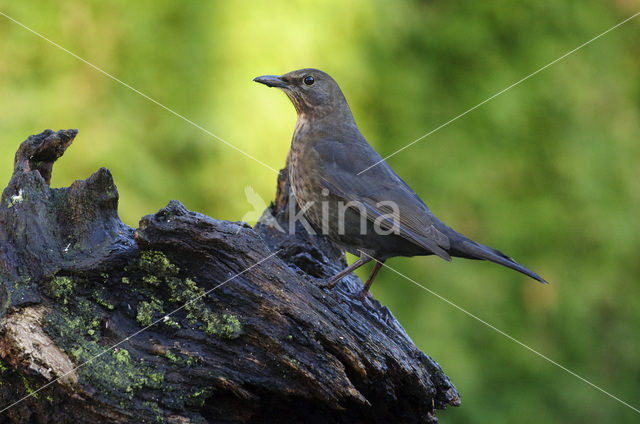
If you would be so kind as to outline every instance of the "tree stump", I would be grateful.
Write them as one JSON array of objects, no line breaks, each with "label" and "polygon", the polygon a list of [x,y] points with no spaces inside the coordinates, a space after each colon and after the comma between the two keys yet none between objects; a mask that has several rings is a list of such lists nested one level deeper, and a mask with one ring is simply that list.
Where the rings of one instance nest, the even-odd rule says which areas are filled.
[{"label": "tree stump", "polygon": [[110,172],[104,168],[66,188],[53,189],[49,186],[53,164],[73,141],[77,130],[46,131],[25,140],[16,152],[14,174],[1,197],[0,214],[0,422],[66,423],[89,422],[128,423],[151,422],[184,423],[370,423],[374,422],[435,423],[435,410],[459,404],[459,395],[438,364],[416,347],[389,311],[373,299],[366,305],[341,293],[358,290],[362,282],[351,274],[332,292],[316,285],[345,266],[344,255],[325,238],[307,233],[300,225],[294,233],[278,231],[286,227],[291,199],[285,173],[280,174],[276,199],[253,229],[243,222],[220,221],[190,210],[174,200],[155,214],[143,217],[137,230],[124,225],[117,215],[118,193]]}]

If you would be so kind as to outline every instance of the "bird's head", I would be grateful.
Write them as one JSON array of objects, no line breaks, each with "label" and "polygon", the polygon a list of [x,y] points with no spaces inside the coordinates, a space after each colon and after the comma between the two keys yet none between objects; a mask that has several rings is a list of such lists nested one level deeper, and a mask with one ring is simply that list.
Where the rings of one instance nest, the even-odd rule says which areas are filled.
[{"label": "bird's head", "polygon": [[348,105],[338,85],[330,75],[317,69],[308,68],[293,71],[282,75],[268,75],[257,77],[253,80],[271,87],[277,87],[284,91],[293,103],[299,115],[320,117],[336,113],[347,113],[351,115]]}]

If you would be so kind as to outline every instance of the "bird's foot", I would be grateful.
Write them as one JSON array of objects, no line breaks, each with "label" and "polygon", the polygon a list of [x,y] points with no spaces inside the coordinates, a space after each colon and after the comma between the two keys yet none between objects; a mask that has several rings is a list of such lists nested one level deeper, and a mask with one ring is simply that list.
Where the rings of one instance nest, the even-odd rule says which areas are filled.
[{"label": "bird's foot", "polygon": [[322,288],[326,288],[330,290],[334,288],[341,280],[344,277],[340,275],[337,275],[329,279],[324,282],[318,284],[318,287]]},{"label": "bird's foot", "polygon": [[364,258],[360,257],[356,262],[346,268],[335,275],[325,283],[318,285],[322,288],[334,289],[332,288],[346,276],[371,260],[370,258]]},{"label": "bird's foot", "polygon": [[320,288],[326,288],[330,290],[334,288],[337,283],[338,282],[327,281],[318,284],[316,285]]}]

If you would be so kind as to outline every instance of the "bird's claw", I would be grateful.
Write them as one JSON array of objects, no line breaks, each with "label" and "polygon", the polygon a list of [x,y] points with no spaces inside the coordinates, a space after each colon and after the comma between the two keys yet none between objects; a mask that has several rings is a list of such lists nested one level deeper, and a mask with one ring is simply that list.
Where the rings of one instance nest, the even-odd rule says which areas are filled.
[{"label": "bird's claw", "polygon": [[328,282],[324,282],[317,284],[317,287],[325,289],[324,288],[331,290],[335,287],[335,284],[327,283]]}]

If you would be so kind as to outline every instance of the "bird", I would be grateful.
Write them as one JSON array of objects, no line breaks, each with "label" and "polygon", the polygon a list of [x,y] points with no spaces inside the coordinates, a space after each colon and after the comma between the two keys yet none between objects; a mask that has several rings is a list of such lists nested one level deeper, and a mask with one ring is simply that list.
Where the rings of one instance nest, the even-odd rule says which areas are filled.
[{"label": "bird", "polygon": [[490,261],[517,271],[543,283],[547,283],[543,278],[500,251],[474,241],[455,231],[436,217],[422,200],[374,149],[360,132],[347,101],[338,84],[329,74],[314,68],[304,68],[281,75],[267,75],[256,77],[254,81],[283,91],[293,103],[297,113],[297,119],[287,160],[287,169],[292,192],[305,218],[314,230],[321,232],[342,249],[357,256],[357,260],[321,285],[331,289],[345,276],[371,261],[376,262],[360,293],[351,296],[362,300],[366,297],[377,274],[387,259],[399,256],[405,257],[435,255],[450,262],[452,257]]}]

